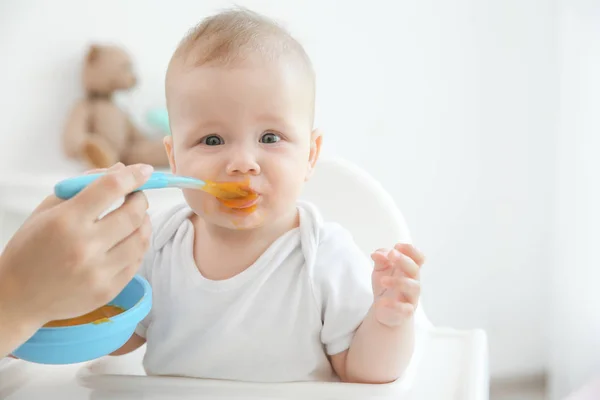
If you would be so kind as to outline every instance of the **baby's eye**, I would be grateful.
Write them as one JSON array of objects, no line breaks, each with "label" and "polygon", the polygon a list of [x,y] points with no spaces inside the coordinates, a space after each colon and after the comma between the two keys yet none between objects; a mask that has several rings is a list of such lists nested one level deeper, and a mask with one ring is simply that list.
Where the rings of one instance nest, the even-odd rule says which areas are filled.
[{"label": "baby's eye", "polygon": [[216,146],[224,144],[224,143],[223,139],[216,135],[210,135],[202,139],[201,143],[204,144],[208,146]]},{"label": "baby's eye", "polygon": [[280,140],[280,136],[274,133],[268,132],[270,133],[266,133],[261,137],[260,142],[269,144],[278,142]]}]

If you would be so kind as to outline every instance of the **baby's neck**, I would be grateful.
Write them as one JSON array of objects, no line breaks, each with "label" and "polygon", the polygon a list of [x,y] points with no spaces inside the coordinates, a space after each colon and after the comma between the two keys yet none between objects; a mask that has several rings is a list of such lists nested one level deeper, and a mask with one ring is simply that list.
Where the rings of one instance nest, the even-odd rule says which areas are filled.
[{"label": "baby's neck", "polygon": [[267,249],[272,243],[285,233],[299,225],[298,211],[294,208],[289,213],[270,224],[255,229],[245,230],[234,230],[208,224],[196,215],[192,220],[195,229],[194,252],[194,259],[200,272],[206,279],[217,280],[228,279],[242,272],[253,264]]}]

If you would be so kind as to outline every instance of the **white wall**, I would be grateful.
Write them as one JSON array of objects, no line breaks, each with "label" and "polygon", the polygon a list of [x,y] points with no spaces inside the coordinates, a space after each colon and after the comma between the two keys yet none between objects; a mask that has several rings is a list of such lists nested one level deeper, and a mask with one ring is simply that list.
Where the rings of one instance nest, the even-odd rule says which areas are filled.
[{"label": "white wall", "polygon": [[553,279],[551,311],[552,353],[550,364],[552,399],[560,399],[589,380],[600,378],[600,254],[598,250],[600,243],[600,156],[600,2],[587,0],[560,0],[561,26],[561,124],[557,144],[557,181],[556,257]]},{"label": "white wall", "polygon": [[[542,312],[546,306],[546,279],[551,259],[551,178],[555,100],[556,49],[554,43],[556,14],[551,0],[493,0],[351,1],[239,1],[238,3],[282,19],[305,44],[319,73],[318,122],[326,132],[325,153],[342,155],[361,164],[387,186],[402,207],[418,245],[430,256],[425,270],[424,306],[435,323],[463,328],[482,327],[489,332],[493,374],[498,375],[539,372],[546,365]],[[163,104],[163,75],[169,55],[183,33],[207,13],[228,3],[221,1],[179,1],[167,6],[165,1],[38,1],[0,2],[0,109],[3,113],[0,169],[63,170],[72,166],[61,158],[58,139],[66,113],[79,95],[79,61],[89,40],[109,40],[123,43],[134,54],[143,81],[132,98],[138,119],[148,107]]]}]

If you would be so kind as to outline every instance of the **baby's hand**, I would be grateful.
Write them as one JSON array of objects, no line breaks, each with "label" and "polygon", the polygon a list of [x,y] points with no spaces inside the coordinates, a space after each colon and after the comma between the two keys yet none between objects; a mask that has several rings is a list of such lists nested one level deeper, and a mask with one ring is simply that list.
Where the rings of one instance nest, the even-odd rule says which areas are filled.
[{"label": "baby's hand", "polygon": [[412,316],[417,306],[420,294],[420,268],[423,264],[425,258],[413,245],[397,243],[392,250],[380,249],[374,252],[371,257],[375,263],[372,279],[374,297],[374,309],[376,318],[380,323],[392,327],[400,325]]}]

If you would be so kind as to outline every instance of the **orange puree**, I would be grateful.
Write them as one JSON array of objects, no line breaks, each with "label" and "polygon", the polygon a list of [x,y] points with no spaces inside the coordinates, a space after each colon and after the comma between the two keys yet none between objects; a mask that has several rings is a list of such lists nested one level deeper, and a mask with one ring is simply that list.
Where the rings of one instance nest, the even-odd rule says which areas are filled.
[{"label": "orange puree", "polygon": [[225,206],[234,210],[250,213],[257,209],[253,203],[258,198],[258,194],[249,187],[249,180],[242,182],[208,182],[208,180],[204,190],[212,194]]},{"label": "orange puree", "polygon": [[109,318],[115,316],[124,312],[125,310],[120,307],[112,305],[105,305],[87,314],[77,317],[69,319],[52,321],[43,326],[46,327],[63,327],[86,324],[89,323],[99,323],[108,321]]},{"label": "orange puree", "polygon": [[206,183],[201,189],[205,191],[222,200],[237,200],[245,197],[252,194],[253,192],[249,187],[249,180],[243,182],[218,182],[206,181]]},{"label": "orange puree", "polygon": [[251,212],[255,210],[256,206],[251,204],[257,199],[258,195],[254,193],[250,193],[250,194],[242,198],[236,199],[227,199],[229,200],[221,199],[218,200],[225,206],[229,208],[241,210]]}]

